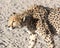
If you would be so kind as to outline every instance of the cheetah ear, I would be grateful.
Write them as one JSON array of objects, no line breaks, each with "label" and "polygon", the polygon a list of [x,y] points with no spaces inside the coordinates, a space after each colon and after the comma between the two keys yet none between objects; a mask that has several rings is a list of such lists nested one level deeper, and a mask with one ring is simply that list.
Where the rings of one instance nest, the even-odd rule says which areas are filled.
[{"label": "cheetah ear", "polygon": [[14,11],[10,16],[12,16],[16,14]]},{"label": "cheetah ear", "polygon": [[25,20],[25,16],[23,19],[23,23]]}]

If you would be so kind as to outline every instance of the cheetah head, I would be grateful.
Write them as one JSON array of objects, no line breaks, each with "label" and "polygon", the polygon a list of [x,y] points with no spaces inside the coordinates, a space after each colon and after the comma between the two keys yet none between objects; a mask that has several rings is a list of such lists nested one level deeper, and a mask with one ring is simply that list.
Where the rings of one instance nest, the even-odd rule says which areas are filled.
[{"label": "cheetah head", "polygon": [[9,17],[8,22],[8,26],[11,30],[12,29],[21,25],[22,19],[20,16],[16,15],[13,15]]}]

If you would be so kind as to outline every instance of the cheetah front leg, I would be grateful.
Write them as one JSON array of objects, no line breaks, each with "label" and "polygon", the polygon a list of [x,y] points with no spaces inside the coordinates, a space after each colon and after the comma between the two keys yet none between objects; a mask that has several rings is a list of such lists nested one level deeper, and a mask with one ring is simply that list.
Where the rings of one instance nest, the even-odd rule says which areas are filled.
[{"label": "cheetah front leg", "polygon": [[[44,39],[45,43],[46,41],[47,48],[54,48],[54,42],[52,41],[54,41],[51,34],[48,32],[50,32],[48,29],[46,30],[44,26],[44,24],[43,26],[41,21],[38,21],[37,26],[37,30],[35,32]],[[49,33],[47,34],[46,32],[47,32]]]},{"label": "cheetah front leg", "polygon": [[34,48],[35,45],[37,40],[37,34],[31,34],[29,40],[29,44],[28,48]]},{"label": "cheetah front leg", "polygon": [[28,48],[34,48],[35,45],[37,40],[37,34],[34,33],[34,34],[30,31],[29,31],[27,27],[25,29],[30,36],[29,39],[29,44]]}]

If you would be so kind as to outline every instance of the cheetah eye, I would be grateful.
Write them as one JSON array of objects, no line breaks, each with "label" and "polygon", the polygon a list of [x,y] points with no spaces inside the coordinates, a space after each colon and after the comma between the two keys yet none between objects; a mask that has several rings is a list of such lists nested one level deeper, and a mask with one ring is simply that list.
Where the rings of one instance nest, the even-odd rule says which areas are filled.
[{"label": "cheetah eye", "polygon": [[13,22],[15,22],[14,20]]},{"label": "cheetah eye", "polygon": [[10,28],[10,26],[7,27]]}]

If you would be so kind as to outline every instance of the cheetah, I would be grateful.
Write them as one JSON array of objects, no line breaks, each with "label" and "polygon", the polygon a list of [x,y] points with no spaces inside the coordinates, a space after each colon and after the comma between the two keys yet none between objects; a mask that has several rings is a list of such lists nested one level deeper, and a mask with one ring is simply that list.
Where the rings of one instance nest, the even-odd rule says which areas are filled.
[{"label": "cheetah", "polygon": [[55,44],[54,46],[54,41],[52,37],[54,36],[52,35],[51,34],[51,33],[48,27],[48,24],[46,22],[46,17],[48,13],[46,9],[44,9],[46,8],[40,5],[36,5],[34,6],[30,9],[29,9],[21,14],[17,14],[15,13],[11,16],[9,18],[8,23],[8,27],[13,29],[14,28],[20,26],[18,25],[22,26],[20,27],[27,26],[27,29],[30,31],[28,32],[30,35],[29,44],[28,48],[34,48],[34,47],[36,43],[37,35],[41,36],[44,40],[46,42],[47,48],[54,48]]}]

